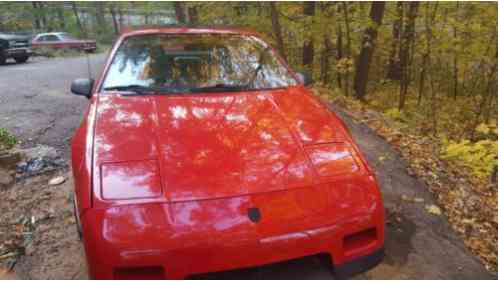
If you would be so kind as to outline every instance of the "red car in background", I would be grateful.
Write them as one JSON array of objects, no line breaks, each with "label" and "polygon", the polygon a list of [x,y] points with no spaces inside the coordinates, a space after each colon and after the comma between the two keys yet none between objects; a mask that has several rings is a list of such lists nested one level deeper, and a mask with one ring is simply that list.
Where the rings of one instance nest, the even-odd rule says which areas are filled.
[{"label": "red car in background", "polygon": [[36,35],[33,39],[31,43],[33,49],[47,48],[60,49],[73,49],[81,51],[90,52],[95,52],[97,47],[95,40],[81,40],[73,37],[67,33],[63,32],[54,32],[50,33],[43,33]]},{"label": "red car in background", "polygon": [[72,168],[75,180],[75,216],[84,243],[90,277],[100,279],[179,279],[195,274],[255,266],[317,254],[328,254],[335,274],[343,278],[368,269],[380,262],[383,256],[384,234],[384,209],[380,191],[373,173],[342,121],[311,93],[309,76],[294,73],[270,46],[252,32],[228,29],[168,28],[139,29],[123,33],[115,44],[99,80],[76,79],[71,86],[72,93],[89,98],[90,103],[85,116],[72,141]]}]

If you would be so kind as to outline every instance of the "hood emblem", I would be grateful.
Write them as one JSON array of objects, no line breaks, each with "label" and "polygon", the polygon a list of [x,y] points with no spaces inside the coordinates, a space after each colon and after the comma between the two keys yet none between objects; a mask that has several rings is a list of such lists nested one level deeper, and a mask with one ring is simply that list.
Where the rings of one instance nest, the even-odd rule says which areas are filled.
[{"label": "hood emblem", "polygon": [[253,207],[248,209],[248,216],[251,221],[255,223],[259,222],[261,219],[261,214],[259,208]]}]

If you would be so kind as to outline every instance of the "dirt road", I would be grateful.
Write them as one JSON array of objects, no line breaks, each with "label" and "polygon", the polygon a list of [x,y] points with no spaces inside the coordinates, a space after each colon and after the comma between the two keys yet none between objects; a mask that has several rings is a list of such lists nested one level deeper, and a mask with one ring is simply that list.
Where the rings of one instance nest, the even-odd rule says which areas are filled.
[{"label": "dirt road", "polygon": [[[69,90],[72,79],[89,77],[87,60],[84,56],[76,58],[60,58],[54,59],[38,58],[31,58],[26,64],[18,64],[10,63],[6,65],[0,66],[0,126],[8,129],[24,142],[23,146],[29,146],[39,143],[56,147],[64,151],[68,151],[68,140],[79,123],[87,102],[85,98],[71,95]],[[105,58],[103,54],[89,56],[92,76],[96,76],[101,69]]]},{"label": "dirt road", "polygon": [[[405,164],[393,149],[366,126],[356,124],[339,109],[331,107],[345,120],[376,173],[380,182],[387,212],[386,256],[382,264],[370,271],[354,277],[358,279],[483,279],[497,278],[488,273],[484,267],[464,246],[462,242],[454,233],[444,217],[430,214],[426,211],[425,206],[434,203],[432,196],[421,182],[407,173]],[[63,151],[63,155],[68,156],[68,141],[73,131],[78,125],[87,100],[69,94],[69,84],[75,78],[88,76],[86,58],[36,60],[24,65],[9,65],[0,67],[0,126],[10,129],[23,140],[25,146],[40,143],[56,147]],[[15,268],[19,277],[41,279],[48,278],[69,279],[86,277],[82,247],[75,234],[74,221],[70,219],[71,205],[68,199],[72,186],[71,180],[60,186],[46,187],[47,177],[18,184],[0,196],[13,196],[11,191],[22,187],[26,201],[43,195],[48,199],[38,201],[37,208],[49,210],[50,216],[36,227],[34,244],[25,257],[19,260]],[[313,257],[256,268],[199,276],[205,278],[272,279],[333,279],[334,277],[318,258]],[[101,67],[104,55],[96,55],[91,57],[94,74]],[[424,202],[414,203],[401,198],[422,198]],[[20,202],[12,207],[29,206]],[[27,207],[19,213],[30,211]]]}]

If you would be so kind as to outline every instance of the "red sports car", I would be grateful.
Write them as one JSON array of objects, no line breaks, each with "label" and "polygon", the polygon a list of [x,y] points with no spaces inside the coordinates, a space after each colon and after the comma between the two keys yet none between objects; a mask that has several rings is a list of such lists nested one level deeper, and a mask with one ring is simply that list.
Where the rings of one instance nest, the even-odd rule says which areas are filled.
[{"label": "red sports car", "polygon": [[31,43],[33,49],[45,48],[58,49],[71,49],[88,52],[95,52],[97,47],[96,46],[96,40],[81,40],[73,37],[67,33],[63,32],[53,32],[51,33],[43,33],[36,35],[33,39]]},{"label": "red sports car", "polygon": [[382,258],[384,239],[384,210],[380,192],[374,175],[342,121],[311,93],[307,76],[294,73],[270,46],[255,33],[230,29],[154,28],[126,32],[117,40],[99,80],[77,79],[71,86],[72,93],[90,98],[88,110],[72,141],[72,165],[75,181],[75,212],[84,243],[90,277],[100,279],[115,278],[119,279],[182,278],[195,274],[255,266],[317,254],[329,254],[334,273],[345,276],[365,270],[377,264]]}]

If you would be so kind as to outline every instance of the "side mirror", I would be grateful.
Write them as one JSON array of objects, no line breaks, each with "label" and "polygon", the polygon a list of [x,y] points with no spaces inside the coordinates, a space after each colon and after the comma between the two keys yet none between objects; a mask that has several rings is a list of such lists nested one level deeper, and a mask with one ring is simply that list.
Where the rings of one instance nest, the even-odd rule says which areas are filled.
[{"label": "side mirror", "polygon": [[297,73],[298,78],[300,83],[304,84],[304,86],[308,86],[312,84],[313,82],[312,75],[310,73],[306,72],[299,72],[301,73]]},{"label": "side mirror", "polygon": [[76,95],[79,95],[87,97],[88,99],[91,98],[94,81],[93,79],[80,78],[73,81],[71,85],[71,92]]}]

